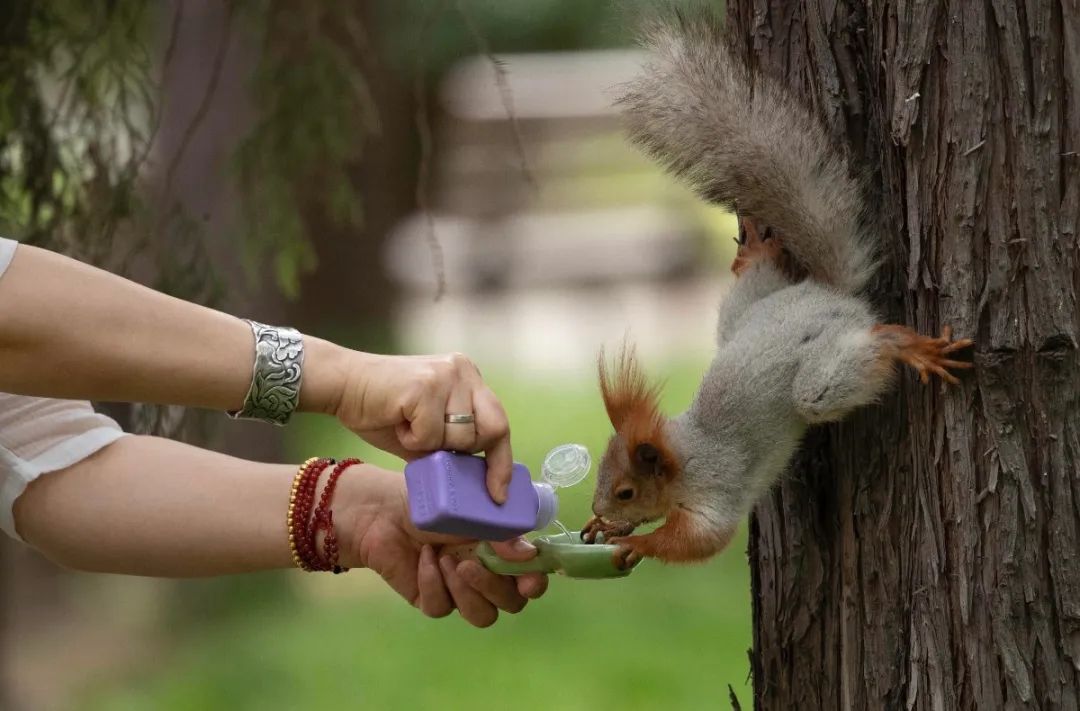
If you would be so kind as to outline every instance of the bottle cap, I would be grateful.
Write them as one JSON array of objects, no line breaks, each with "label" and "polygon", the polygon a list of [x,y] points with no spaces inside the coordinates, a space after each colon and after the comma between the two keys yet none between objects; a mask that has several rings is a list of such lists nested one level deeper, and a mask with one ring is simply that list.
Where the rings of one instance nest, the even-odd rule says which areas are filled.
[{"label": "bottle cap", "polygon": [[555,519],[558,513],[558,498],[553,487],[547,483],[533,482],[533,486],[537,494],[539,503],[535,526],[533,530],[542,530],[551,524]]},{"label": "bottle cap", "polygon": [[551,450],[546,457],[542,465],[541,474],[542,479],[553,487],[560,488],[569,487],[582,481],[588,474],[591,468],[591,458],[588,451],[584,446],[577,444],[564,444]]}]

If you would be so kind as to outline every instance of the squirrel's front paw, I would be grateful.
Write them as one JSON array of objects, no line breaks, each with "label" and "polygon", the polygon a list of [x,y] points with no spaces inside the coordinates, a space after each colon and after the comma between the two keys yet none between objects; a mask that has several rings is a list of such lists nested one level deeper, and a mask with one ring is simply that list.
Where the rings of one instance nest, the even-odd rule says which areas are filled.
[{"label": "squirrel's front paw", "polygon": [[613,564],[620,570],[627,570],[635,566],[648,555],[642,542],[645,537],[639,536],[616,537],[606,542],[618,547],[613,555]]},{"label": "squirrel's front paw", "polygon": [[581,539],[587,543],[591,543],[595,541],[598,534],[602,533],[602,529],[606,522],[599,516],[593,516],[587,521],[580,534]]},{"label": "squirrel's front paw", "polygon": [[584,542],[588,543],[592,543],[596,541],[598,536],[602,534],[605,542],[608,542],[614,537],[627,535],[633,531],[634,525],[624,522],[615,522],[609,521],[599,516],[593,516],[586,524],[581,532],[581,537]]},{"label": "squirrel's front paw", "polygon": [[949,326],[944,327],[940,337],[924,336],[905,326],[883,325],[874,329],[892,348],[893,357],[915,369],[923,383],[928,383],[931,372],[952,384],[958,384],[959,380],[949,370],[973,368],[972,362],[954,360],[950,354],[973,345],[973,341],[969,339],[952,340],[952,332]]}]

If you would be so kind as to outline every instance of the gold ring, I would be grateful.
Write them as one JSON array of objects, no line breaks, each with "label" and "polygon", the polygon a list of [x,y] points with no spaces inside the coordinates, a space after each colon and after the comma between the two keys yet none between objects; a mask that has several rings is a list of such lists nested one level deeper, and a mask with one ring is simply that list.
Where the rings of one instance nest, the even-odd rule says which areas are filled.
[{"label": "gold ring", "polygon": [[444,420],[448,424],[472,424],[475,422],[475,418],[473,414],[446,414]]}]

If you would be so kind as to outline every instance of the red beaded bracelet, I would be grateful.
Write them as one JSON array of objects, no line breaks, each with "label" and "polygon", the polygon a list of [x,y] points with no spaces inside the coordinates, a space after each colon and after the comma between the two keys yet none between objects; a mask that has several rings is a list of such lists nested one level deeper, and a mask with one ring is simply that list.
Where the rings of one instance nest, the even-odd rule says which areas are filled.
[{"label": "red beaded bracelet", "polygon": [[318,478],[327,466],[334,464],[334,460],[327,458],[311,458],[301,465],[294,479],[291,491],[287,519],[287,528],[290,546],[294,562],[297,566],[306,571],[321,570],[321,562],[315,548],[314,539],[308,535],[309,526],[308,521],[314,504]]},{"label": "red beaded bracelet", "polygon": [[323,527],[327,532],[324,540],[325,566],[321,570],[331,570],[336,574],[350,570],[339,565],[339,551],[337,538],[333,524],[332,511],[329,507],[337,481],[343,472],[351,466],[364,463],[358,458],[348,458],[339,463],[330,474],[321,496],[319,505],[314,512],[310,526],[310,539],[314,547],[318,531]]},{"label": "red beaded bracelet", "polygon": [[301,492],[308,470],[321,460],[315,456],[305,461],[298,469],[291,486],[287,517],[287,533],[291,552],[294,563],[302,569],[307,569],[303,559],[300,554],[300,547],[303,537],[299,534],[297,522],[306,519],[305,497]]}]

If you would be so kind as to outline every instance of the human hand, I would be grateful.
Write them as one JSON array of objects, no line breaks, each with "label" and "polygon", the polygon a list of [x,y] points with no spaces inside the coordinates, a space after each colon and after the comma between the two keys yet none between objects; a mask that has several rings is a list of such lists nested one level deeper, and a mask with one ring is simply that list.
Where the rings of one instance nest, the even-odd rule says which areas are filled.
[{"label": "human hand", "polygon": [[[464,355],[454,354],[431,356],[383,356],[353,352],[344,372],[344,383],[333,412],[344,425],[373,445],[408,460],[439,450],[448,450],[471,453],[484,451],[487,459],[487,488],[495,502],[504,503],[511,475],[513,460],[507,416],[496,396],[484,382],[476,366]],[[472,423],[446,423],[446,415],[473,415]]]},{"label": "human hand", "polygon": [[[501,576],[491,572],[476,559],[456,560],[452,553],[454,547],[469,543],[466,539],[425,533],[412,526],[407,513],[407,498],[403,476],[369,465],[360,465],[345,472],[339,481],[334,501],[334,519],[340,543],[340,561],[345,567],[366,567],[375,571],[401,596],[430,617],[445,617],[456,608],[467,621],[477,627],[488,627],[496,621],[500,610],[513,614],[522,610],[530,599],[539,598],[547,589],[547,576],[540,574]],[[508,560],[523,561],[536,556],[536,549],[521,538],[492,545],[497,553]]]}]

